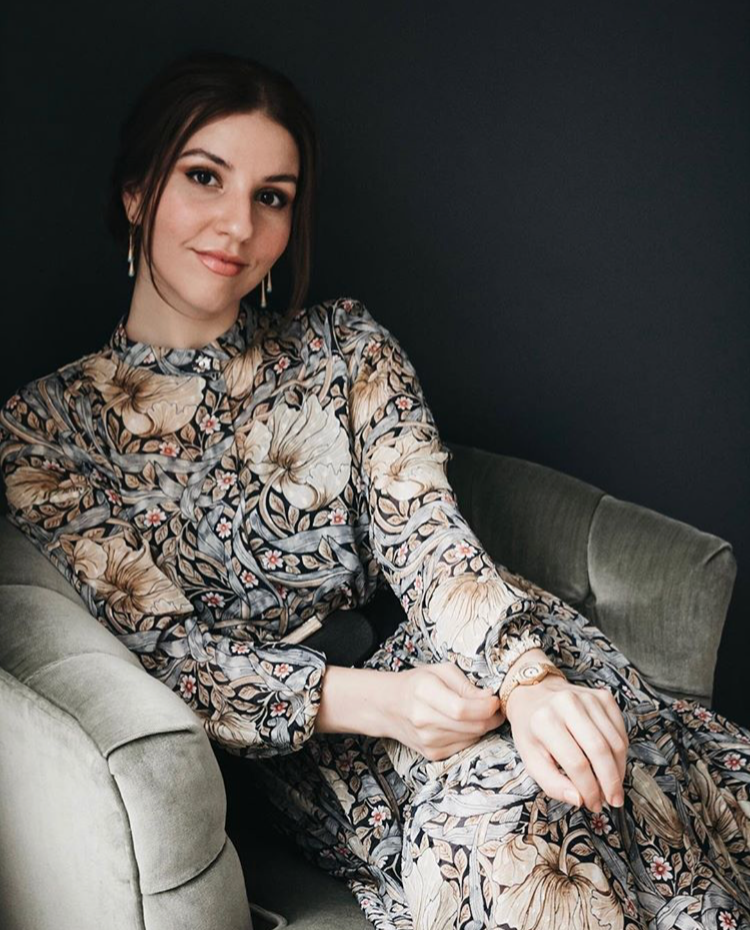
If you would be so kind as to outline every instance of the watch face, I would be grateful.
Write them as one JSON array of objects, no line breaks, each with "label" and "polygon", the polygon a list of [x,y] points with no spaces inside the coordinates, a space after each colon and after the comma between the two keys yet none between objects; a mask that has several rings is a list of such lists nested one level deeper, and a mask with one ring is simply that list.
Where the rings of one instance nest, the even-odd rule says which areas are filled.
[{"label": "watch face", "polygon": [[519,681],[532,681],[537,679],[540,674],[546,674],[544,669],[539,664],[528,664],[521,669],[519,675]]}]

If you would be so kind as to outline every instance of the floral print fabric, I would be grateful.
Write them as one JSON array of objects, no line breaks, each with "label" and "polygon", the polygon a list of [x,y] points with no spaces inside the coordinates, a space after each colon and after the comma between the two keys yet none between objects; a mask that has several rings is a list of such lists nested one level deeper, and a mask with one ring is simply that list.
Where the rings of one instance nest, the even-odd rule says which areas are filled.
[{"label": "floral print fabric", "polygon": [[379,585],[389,583],[441,657],[455,661],[481,686],[498,688],[514,655],[547,641],[524,593],[503,581],[461,515],[445,475],[445,450],[411,363],[395,338],[357,301],[342,298],[300,312],[288,321],[242,303],[235,325],[203,349],[167,349],[131,341],[121,319],[106,347],[24,387],[0,411],[0,458],[12,521],[30,537],[71,581],[95,616],[138,656],[146,669],[182,696],[203,719],[207,734],[235,754],[257,758],[299,750],[313,733],[325,663],[324,654],[288,639],[304,621],[367,602]]},{"label": "floral print fabric", "polygon": [[[604,636],[561,601],[492,561],[460,513],[444,467],[451,453],[442,442],[412,364],[396,338],[357,301],[345,298],[311,307],[284,321],[243,302],[236,323],[202,349],[169,349],[132,341],[121,319],[106,347],[22,388],[0,410],[0,457],[11,518],[78,590],[92,614],[138,656],[145,669],[176,691],[201,717],[210,738],[247,761],[296,838],[318,863],[346,880],[377,927],[599,926],[720,927],[748,925],[748,732],[696,705],[674,703],[655,693]],[[404,622],[366,665],[396,670],[420,662],[453,661],[477,684],[497,691],[511,662],[526,649],[541,647],[574,680],[612,688],[631,729],[631,751],[624,809],[595,815],[551,802],[524,772],[507,724],[449,760],[433,764],[392,740],[314,733],[326,657],[293,636],[306,621],[365,603],[387,583],[404,608]]]},{"label": "floral print fabric", "polygon": [[[498,573],[525,590],[553,642],[552,655],[572,683],[609,689],[622,711],[629,737],[624,806],[596,813],[549,798],[526,772],[507,721],[473,745],[436,763],[393,741],[346,734],[317,734],[300,752],[249,765],[255,783],[273,803],[281,829],[294,838],[309,859],[347,883],[377,930],[498,930],[673,930],[749,930],[750,918],[750,731],[694,701],[675,700],[654,689],[602,632],[568,604],[497,563]],[[397,670],[436,660],[431,642],[408,616],[365,664],[369,668]]]}]

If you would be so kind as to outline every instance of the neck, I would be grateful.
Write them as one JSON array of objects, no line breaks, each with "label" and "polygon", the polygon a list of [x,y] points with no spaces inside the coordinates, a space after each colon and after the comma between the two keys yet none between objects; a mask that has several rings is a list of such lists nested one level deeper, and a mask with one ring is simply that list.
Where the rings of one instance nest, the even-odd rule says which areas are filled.
[{"label": "neck", "polygon": [[135,341],[166,348],[185,349],[201,348],[227,331],[237,320],[240,304],[236,302],[218,310],[207,311],[176,301],[174,306],[165,302],[153,291],[146,294],[139,287],[140,277],[136,284],[128,314],[125,330],[129,338]]}]

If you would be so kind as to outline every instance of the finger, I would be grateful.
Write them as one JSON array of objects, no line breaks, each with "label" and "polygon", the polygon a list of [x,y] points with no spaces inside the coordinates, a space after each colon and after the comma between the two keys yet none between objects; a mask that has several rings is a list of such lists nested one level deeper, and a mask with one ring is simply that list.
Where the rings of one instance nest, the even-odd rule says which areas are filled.
[{"label": "finger", "polygon": [[629,735],[622,712],[616,700],[608,688],[601,687],[592,689],[592,693],[598,697],[605,711],[627,746],[629,743]]},{"label": "finger", "polygon": [[429,709],[432,724],[454,732],[481,735],[489,729],[501,725],[505,718],[499,711],[492,712],[492,705],[485,705],[473,700],[466,700],[459,697],[437,678],[423,697],[425,703]]},{"label": "finger", "polygon": [[588,712],[588,705],[581,700],[578,713],[567,715],[566,723],[569,731],[585,755],[598,781],[602,801],[606,800],[609,804],[614,794],[622,791],[622,780],[619,769],[619,763],[606,735],[602,733]]},{"label": "finger", "polygon": [[586,708],[589,714],[601,732],[609,742],[618,764],[618,771],[621,781],[625,779],[626,771],[628,744],[627,739],[623,740],[620,732],[607,714],[605,706],[600,701],[594,701]]},{"label": "finger", "polygon": [[460,696],[472,699],[485,700],[499,707],[499,699],[497,695],[487,689],[475,685],[461,669],[452,662],[436,664],[433,669],[448,685],[453,687]]},{"label": "finger", "polygon": [[[455,680],[450,674],[448,684],[441,674],[435,674],[430,677],[429,687],[425,691],[426,701],[439,712],[456,721],[486,721],[496,713],[499,707],[499,702],[495,695],[489,694],[480,698],[466,698],[454,690]],[[462,674],[457,668],[458,675]]]},{"label": "finger", "polygon": [[[556,761],[544,746],[535,739],[525,750],[525,759],[526,771],[531,775],[549,797],[579,807],[582,803],[582,798],[580,792],[570,779],[559,769]],[[575,800],[571,800],[570,794],[575,795]]]},{"label": "finger", "polygon": [[[551,735],[545,739],[544,744],[547,749],[583,798],[586,805],[590,810],[600,810],[602,800],[601,787],[593,770],[589,758],[569,728],[571,724],[564,719],[561,727],[556,727]],[[570,718],[575,715],[569,713]]]}]

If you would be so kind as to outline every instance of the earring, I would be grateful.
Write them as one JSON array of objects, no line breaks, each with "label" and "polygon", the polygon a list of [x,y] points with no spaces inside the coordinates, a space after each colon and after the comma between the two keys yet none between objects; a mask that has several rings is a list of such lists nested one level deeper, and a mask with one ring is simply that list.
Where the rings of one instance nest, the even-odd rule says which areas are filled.
[{"label": "earring", "polygon": [[128,277],[134,277],[135,271],[134,273],[133,254],[134,250],[133,241],[133,234],[134,226],[131,222],[129,233],[129,241],[128,262],[129,266]]},{"label": "earring", "polygon": [[271,270],[269,269],[267,276],[264,277],[261,282],[261,307],[266,309],[267,305],[266,294],[272,292]]}]

